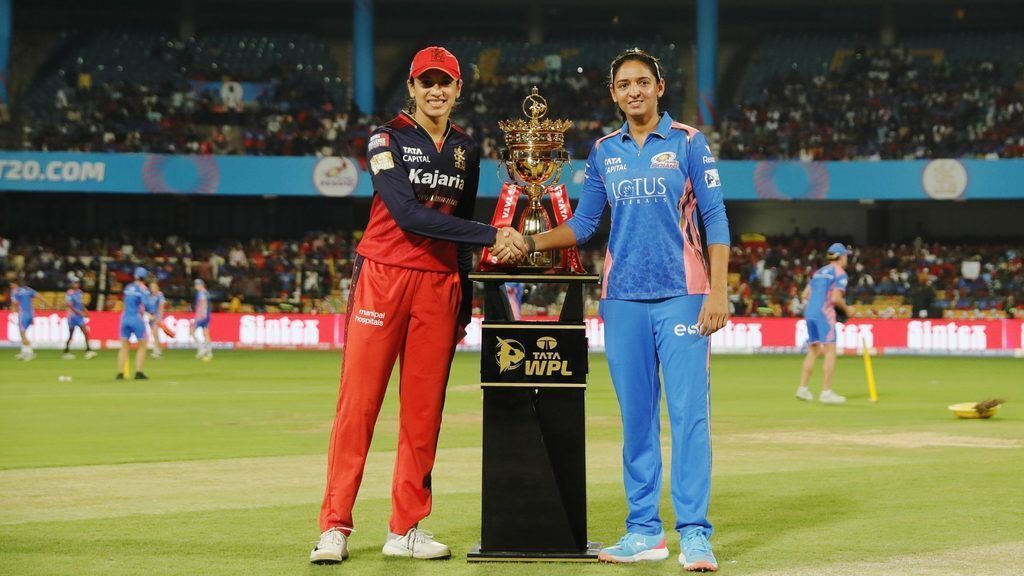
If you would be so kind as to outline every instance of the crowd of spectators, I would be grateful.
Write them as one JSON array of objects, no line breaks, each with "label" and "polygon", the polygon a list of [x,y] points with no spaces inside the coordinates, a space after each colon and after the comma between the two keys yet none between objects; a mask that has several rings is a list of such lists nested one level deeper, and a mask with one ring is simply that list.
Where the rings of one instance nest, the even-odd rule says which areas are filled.
[{"label": "crowd of spectators", "polygon": [[[166,41],[155,37],[149,55],[159,81],[110,81],[95,77],[86,65],[61,71],[62,81],[52,98],[37,99],[24,118],[20,145],[25,150],[185,154],[363,156],[369,132],[404,105],[405,85],[395,87],[399,96],[381,108],[379,116],[360,112],[333,78],[325,78],[323,67],[287,67],[276,63],[256,73],[213,64],[209,53],[198,59],[195,42]],[[586,158],[594,141],[622,124],[608,93],[605,69],[575,67],[538,69],[525,64],[482,78],[467,61],[464,94],[454,114],[455,121],[466,128],[481,144],[483,158],[497,158],[505,140],[497,122],[522,117],[521,102],[535,85],[550,104],[550,117],[572,119],[575,126],[565,134],[570,157]],[[196,82],[256,82],[267,87],[258,97],[236,105],[225,100],[216,90],[197,89]],[[684,76],[675,68],[667,73],[668,86],[663,108],[670,109],[682,101]]]},{"label": "crowd of spectators", "polygon": [[1006,75],[1000,62],[995,59],[960,63],[936,62],[903,48],[856,50],[851,58],[827,73],[808,74],[794,69],[773,77],[762,90],[724,114],[719,129],[722,159],[874,160],[955,157],[1024,158],[1024,97],[1019,80]]},{"label": "crowd of spectators", "polygon": [[[22,148],[45,151],[128,152],[203,154],[291,155],[352,155],[364,146],[372,119],[360,115],[325,87],[315,72],[282,69],[273,75],[259,99],[245,105],[225,106],[219,94],[206,90],[198,91],[182,76],[153,85],[130,83],[93,83],[87,76],[69,77],[68,85],[57,90],[51,113],[36,116],[23,127]],[[221,80],[232,81],[230,75]]]},{"label": "crowd of spectators", "polygon": [[[847,271],[850,278],[845,300],[856,307],[858,316],[897,316],[901,305],[907,307],[907,315],[917,317],[942,317],[946,311],[969,311],[974,314],[1024,317],[1024,249],[1021,245],[997,242],[952,244],[928,243],[916,238],[913,242],[875,246],[854,246]],[[823,237],[794,236],[733,246],[730,267],[735,279],[730,288],[730,304],[733,314],[743,316],[801,316],[806,305],[802,291],[815,270],[827,263],[824,251],[828,243]]]},{"label": "crowd of spectators", "polygon": [[[807,73],[796,69],[774,76],[763,88],[723,114],[715,139],[723,159],[797,159],[801,160],[906,159],[945,157],[1024,158],[1024,91],[997,59],[957,63],[903,48],[863,48],[840,60],[828,73]],[[369,133],[383,118],[360,113],[336,83],[324,81],[324,68],[269,66],[256,75],[210,65],[210,59],[196,60],[191,43],[155,43],[150,57],[168,74],[161,82],[148,83],[94,81],[88,72],[65,71],[65,85],[57,90],[50,109],[33,111],[23,129],[22,148],[36,150],[210,154],[362,156]],[[454,117],[480,142],[484,158],[497,158],[504,142],[498,121],[521,116],[521,100],[536,85],[548,100],[552,117],[567,117],[576,123],[565,137],[571,158],[586,158],[594,141],[620,125],[619,116],[608,95],[605,69],[542,69],[526,65],[484,77],[467,73],[474,67],[467,65],[466,86]],[[192,81],[260,81],[269,87],[257,98],[239,106],[225,103],[219,94],[195,89]],[[672,69],[663,109],[675,109],[683,96],[683,73]],[[398,110],[379,111],[388,117]]]},{"label": "crowd of spectators", "polygon": [[[58,243],[0,239],[0,275],[18,275],[39,291],[66,289],[71,273],[82,278],[86,292],[111,294],[115,302],[122,284],[130,281],[133,268],[140,264],[150,269],[174,307],[186,308],[191,298],[191,279],[204,278],[215,302],[227,307],[241,304],[260,310],[342,311],[347,297],[357,236],[339,232],[315,232],[298,239],[262,240],[228,240],[198,246],[174,235],[165,239],[74,240]],[[918,240],[908,243],[853,247],[848,269],[847,303],[855,305],[855,316],[898,316],[941,317],[948,311],[969,311],[974,314],[1024,317],[1024,246],[1002,242],[942,244]],[[801,316],[806,305],[802,292],[814,271],[827,263],[824,252],[829,240],[819,233],[738,242],[732,248],[729,291],[730,313],[737,316]],[[564,296],[556,285],[527,286],[522,313],[529,315],[557,314]],[[581,260],[590,272],[602,272],[604,250],[581,250]],[[588,314],[595,314],[601,289],[595,287],[587,293]],[[106,270],[106,281],[100,282],[100,270]]]},{"label": "crowd of spectators", "polygon": [[[464,91],[463,101],[454,113],[455,119],[480,143],[482,158],[498,159],[504,145],[504,135],[499,126],[499,121],[525,118],[522,110],[523,100],[535,85],[548,103],[550,119],[571,119],[575,124],[565,135],[566,148],[571,158],[586,159],[595,140],[622,126],[623,121],[609,95],[607,71],[594,69],[586,70],[533,71],[524,69],[488,80],[482,80],[468,85]],[[672,71],[667,79],[666,95],[661,103],[662,109],[673,109],[673,103],[680,103],[683,90],[683,77],[681,71]]]},{"label": "crowd of spectators", "polygon": [[334,232],[316,232],[299,239],[274,239],[227,240],[197,245],[174,235],[163,239],[137,238],[40,241],[33,239],[3,240],[7,255],[0,260],[0,277],[18,277],[38,291],[61,291],[69,287],[71,275],[81,278],[83,290],[91,294],[93,303],[103,294],[106,309],[115,309],[122,286],[130,282],[135,266],[145,266],[159,283],[172,309],[186,309],[191,303],[193,278],[202,278],[211,292],[211,299],[223,308],[236,310],[245,305],[256,311],[272,310],[337,311],[340,304],[335,290],[346,287],[351,274],[352,236]]}]

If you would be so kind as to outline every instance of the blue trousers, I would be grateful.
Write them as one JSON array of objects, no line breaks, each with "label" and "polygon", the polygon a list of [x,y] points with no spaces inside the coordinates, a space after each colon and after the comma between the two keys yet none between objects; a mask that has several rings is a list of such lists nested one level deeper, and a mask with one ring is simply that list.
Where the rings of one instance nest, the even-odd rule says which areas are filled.
[{"label": "blue trousers", "polygon": [[700,527],[710,537],[712,528],[707,518],[709,504],[711,464],[709,373],[710,340],[698,333],[696,324],[704,295],[689,295],[650,301],[604,300],[600,306],[604,321],[607,359],[620,408],[623,427],[623,475],[628,508],[626,531],[657,536],[663,529],[659,509],[662,469],[660,434],[661,379],[664,383],[671,431],[671,495],[676,517],[675,529],[681,533]]}]

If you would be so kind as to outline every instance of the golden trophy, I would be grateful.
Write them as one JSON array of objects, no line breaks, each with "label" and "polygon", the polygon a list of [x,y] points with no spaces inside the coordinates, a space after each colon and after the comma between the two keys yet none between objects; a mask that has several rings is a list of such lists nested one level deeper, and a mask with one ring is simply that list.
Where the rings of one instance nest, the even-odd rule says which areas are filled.
[{"label": "golden trophy", "polygon": [[[523,101],[522,110],[527,119],[500,121],[498,126],[505,134],[506,147],[502,152],[502,160],[512,181],[503,185],[492,221],[493,226],[503,227],[511,224],[520,192],[525,192],[530,200],[515,228],[524,235],[540,234],[552,228],[552,219],[542,202],[544,195],[550,195],[555,217],[555,226],[571,217],[572,212],[565,186],[556,184],[569,157],[564,144],[565,131],[573,126],[572,121],[547,119],[548,106],[546,100],[535,86]],[[579,261],[578,251],[575,247],[570,249],[533,252],[518,264],[518,268],[553,270],[568,270],[579,273],[585,273]],[[485,248],[482,260],[482,270],[503,267]]]}]

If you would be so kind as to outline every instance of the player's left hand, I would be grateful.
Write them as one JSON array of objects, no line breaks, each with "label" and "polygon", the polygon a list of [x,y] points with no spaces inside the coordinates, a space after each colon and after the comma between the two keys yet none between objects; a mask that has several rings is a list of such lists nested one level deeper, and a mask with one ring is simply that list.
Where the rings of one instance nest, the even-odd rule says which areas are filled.
[{"label": "player's left hand", "polygon": [[706,298],[698,316],[697,322],[701,336],[709,336],[725,326],[729,317],[727,296],[724,291],[717,291],[713,290]]}]

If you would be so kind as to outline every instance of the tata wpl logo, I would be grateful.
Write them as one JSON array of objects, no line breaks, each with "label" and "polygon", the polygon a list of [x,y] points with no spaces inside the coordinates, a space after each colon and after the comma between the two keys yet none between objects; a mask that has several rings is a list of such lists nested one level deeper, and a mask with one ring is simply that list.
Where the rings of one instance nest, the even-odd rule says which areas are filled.
[{"label": "tata wpl logo", "polygon": [[549,376],[556,374],[564,376],[570,376],[574,373],[568,368],[568,361],[561,359],[560,355],[555,349],[559,345],[555,337],[545,336],[538,339],[536,343],[537,347],[540,351],[532,353],[533,359],[526,361],[526,375]]}]

